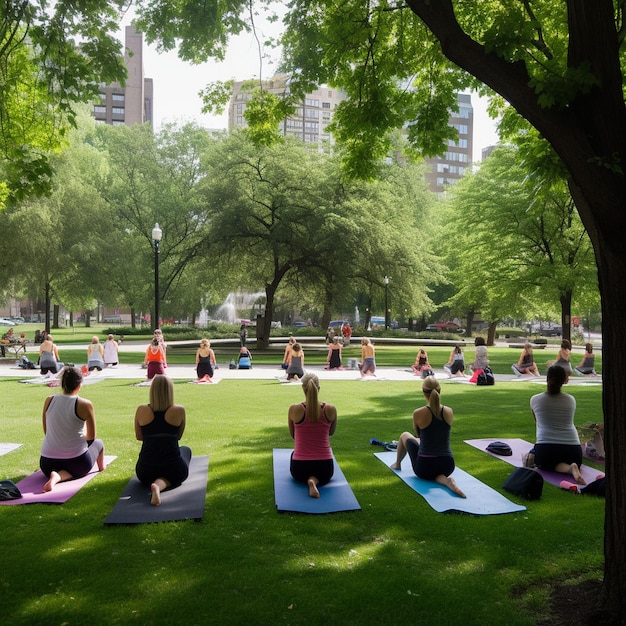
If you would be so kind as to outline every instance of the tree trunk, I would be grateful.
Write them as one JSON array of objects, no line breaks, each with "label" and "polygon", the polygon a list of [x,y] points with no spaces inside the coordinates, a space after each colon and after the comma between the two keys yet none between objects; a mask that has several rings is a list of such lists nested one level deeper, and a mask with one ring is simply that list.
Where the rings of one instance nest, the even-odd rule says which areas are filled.
[{"label": "tree trunk", "polygon": [[50,334],[50,309],[51,305],[50,284],[46,278],[45,289],[45,293],[44,300],[45,298],[44,311],[44,325],[46,334]]},{"label": "tree trunk", "polygon": [[570,289],[567,293],[560,295],[561,313],[562,338],[571,341],[571,314],[572,292]]},{"label": "tree trunk", "polygon": [[[623,373],[626,366],[626,325],[623,320],[626,309],[626,260],[623,254],[623,229],[617,229],[598,223],[591,231],[598,269],[598,277],[601,296],[603,361],[602,366],[603,388],[603,407],[606,461],[605,465],[607,482],[605,507],[604,544],[605,563],[602,594],[597,606],[602,613],[608,613],[616,620],[610,623],[624,623],[623,618],[626,608],[626,512],[626,465],[622,459],[626,444],[626,391],[623,381]],[[583,190],[572,184],[572,193],[584,221],[592,217]],[[611,208],[624,216],[626,208],[614,204]],[[623,181],[617,177],[616,185],[623,188]],[[612,190],[604,190],[610,198]],[[621,190],[615,189],[616,198]]]},{"label": "tree trunk", "polygon": [[466,336],[470,337],[474,334],[472,330],[475,312],[473,308],[467,311],[466,322]]},{"label": "tree trunk", "polygon": [[493,346],[495,343],[495,338],[497,327],[498,321],[493,321],[489,324],[487,340],[486,342],[488,346]]},{"label": "tree trunk", "polygon": [[136,328],[136,324],[135,309],[132,305],[130,309],[131,319],[131,328],[135,329]]}]

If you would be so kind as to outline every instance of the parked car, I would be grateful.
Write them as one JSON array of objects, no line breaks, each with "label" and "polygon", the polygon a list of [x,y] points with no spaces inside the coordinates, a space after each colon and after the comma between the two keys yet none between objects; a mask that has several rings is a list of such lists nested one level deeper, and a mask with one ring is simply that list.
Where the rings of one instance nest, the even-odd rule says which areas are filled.
[{"label": "parked car", "polygon": [[456,333],[461,334],[465,333],[465,329],[460,326],[456,323],[452,321],[448,321],[444,322],[436,322],[432,324],[427,325],[426,330],[428,331],[435,332],[433,331],[441,332]]},{"label": "parked car", "polygon": [[5,318],[0,318],[0,325],[9,326],[15,326],[15,322]]},{"label": "parked car", "polygon": [[541,330],[541,336],[548,337],[557,337],[562,336],[562,327],[560,326],[554,326],[554,327]]}]

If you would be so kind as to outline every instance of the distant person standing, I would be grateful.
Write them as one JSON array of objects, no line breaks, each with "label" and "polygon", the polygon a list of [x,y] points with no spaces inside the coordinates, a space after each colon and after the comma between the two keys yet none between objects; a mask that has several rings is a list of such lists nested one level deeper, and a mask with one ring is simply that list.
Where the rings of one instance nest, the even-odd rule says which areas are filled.
[{"label": "distant person standing", "polygon": [[103,347],[104,351],[104,362],[106,367],[114,367],[118,365],[119,361],[119,348],[118,344],[115,340],[113,334],[109,334],[105,342]]},{"label": "distant person standing", "polygon": [[352,333],[353,332],[349,322],[347,322],[343,324],[342,328],[343,342],[344,346],[349,346],[351,341]]},{"label": "distant person standing", "polygon": [[241,323],[239,334],[240,338],[240,345],[241,347],[245,347],[247,342],[248,336],[248,330],[246,324]]},{"label": "distant person standing", "polygon": [[368,337],[363,337],[361,341],[361,362],[360,369],[362,377],[370,376],[375,377],[376,366],[375,359],[375,349],[371,341]]}]

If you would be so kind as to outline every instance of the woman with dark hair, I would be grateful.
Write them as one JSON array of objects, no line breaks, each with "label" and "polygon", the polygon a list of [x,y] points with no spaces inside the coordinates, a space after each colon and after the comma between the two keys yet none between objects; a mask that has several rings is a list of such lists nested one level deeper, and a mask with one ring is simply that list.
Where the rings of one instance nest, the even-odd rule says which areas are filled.
[{"label": "woman with dark hair", "polygon": [[178,487],[187,478],[192,454],[191,449],[178,443],[184,433],[186,421],[186,415],[184,407],[174,404],[173,382],[166,375],[155,375],[150,386],[150,403],[137,407],[134,423],[136,439],[143,442],[136,466],[136,473],[139,480],[151,489],[151,504],[157,506],[161,505],[161,491]]},{"label": "woman with dark hair", "polygon": [[334,464],[332,452],[328,438],[335,432],[337,420],[337,412],[335,406],[319,401],[318,395],[320,387],[317,376],[308,372],[302,379],[302,387],[307,401],[289,406],[288,415],[289,431],[295,442],[294,450],[291,456],[290,469],[291,474],[295,480],[308,485],[310,497],[320,498],[319,487],[327,484],[332,478],[334,471]]},{"label": "woman with dark hair", "polygon": [[477,336],[474,341],[475,347],[475,357],[474,361],[471,366],[471,370],[474,371],[480,369],[485,369],[489,365],[488,357],[488,353],[485,340],[482,336]]},{"label": "woman with dark hair", "polygon": [[444,369],[449,376],[450,377],[459,377],[466,378],[465,369],[464,354],[461,345],[456,345],[451,352],[449,358],[448,362],[444,365]]},{"label": "woman with dark hair", "polygon": [[467,497],[451,475],[456,467],[450,446],[450,433],[453,421],[453,412],[451,408],[441,404],[440,398],[441,388],[435,376],[429,376],[422,382],[422,392],[427,404],[413,412],[413,424],[417,437],[409,432],[402,433],[398,440],[397,454],[396,461],[390,467],[395,470],[400,470],[402,461],[408,452],[414,473],[420,478],[434,481],[446,487],[462,498]]},{"label": "woman with dark hair", "polygon": [[593,346],[590,342],[585,345],[585,352],[583,357],[579,365],[574,368],[575,374],[583,376],[598,376],[595,370],[595,356],[593,353]]},{"label": "woman with dark hair", "polygon": [[147,368],[147,379],[152,380],[157,375],[161,375],[165,373],[166,361],[165,347],[163,343],[155,333],[155,335],[150,344],[146,349],[144,360],[144,364]]},{"label": "woman with dark hair", "polygon": [[78,396],[83,380],[81,373],[75,368],[65,367],[61,376],[62,393],[46,398],[43,408],[43,422],[44,440],[41,448],[40,467],[42,471],[49,479],[44,486],[44,492],[51,491],[57,483],[80,478],[88,474],[96,463],[100,472],[104,469],[104,449],[103,442],[96,438],[95,412],[92,402]]},{"label": "woman with dark hair", "polygon": [[296,342],[294,343],[291,351],[290,360],[286,372],[287,380],[295,379],[296,381],[300,379],[304,376],[304,353],[300,344]]},{"label": "woman with dark hair", "polygon": [[571,474],[576,482],[581,485],[586,484],[579,470],[582,463],[582,450],[577,430],[574,424],[574,416],[576,408],[576,401],[574,397],[561,391],[562,385],[567,382],[568,374],[564,368],[554,364],[547,370],[547,388],[546,392],[532,396],[530,403],[531,410],[536,423],[536,443],[534,447],[535,458],[534,463],[539,468],[545,470]]},{"label": "woman with dark hair", "polygon": [[558,366],[564,369],[568,374],[572,374],[572,367],[570,362],[571,348],[571,342],[566,339],[562,339],[561,346],[557,354],[557,360],[550,365]]}]

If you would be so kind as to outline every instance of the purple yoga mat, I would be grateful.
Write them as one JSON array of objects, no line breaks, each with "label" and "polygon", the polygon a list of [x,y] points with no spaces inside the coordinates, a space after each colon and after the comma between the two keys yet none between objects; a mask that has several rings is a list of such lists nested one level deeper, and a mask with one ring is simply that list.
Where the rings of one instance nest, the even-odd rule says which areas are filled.
[{"label": "purple yoga mat", "polygon": [[[82,487],[99,474],[95,464],[90,473],[82,478],[58,483],[52,491],[43,493],[43,487],[48,480],[43,473],[39,470],[17,483],[17,486],[22,494],[22,498],[8,501],[0,501],[0,505],[14,505],[40,503],[49,504],[63,504],[79,491]],[[105,456],[105,465],[108,466],[117,456]]]},{"label": "purple yoga mat", "polygon": [[[534,445],[522,439],[514,438],[488,438],[486,439],[479,439],[465,440],[466,443],[492,456],[508,463],[516,467],[522,467],[522,455],[528,452]],[[545,481],[557,486],[564,480],[573,481],[572,475],[552,471],[540,470],[536,470],[541,474]],[[508,444],[512,450],[512,456],[503,456],[492,453],[486,449],[487,445],[495,441],[500,441]],[[583,464],[580,469],[583,477],[588,484],[596,480],[599,474],[604,474],[599,470]]]}]

